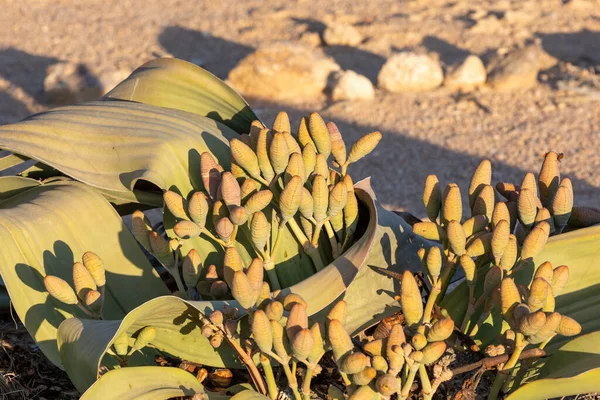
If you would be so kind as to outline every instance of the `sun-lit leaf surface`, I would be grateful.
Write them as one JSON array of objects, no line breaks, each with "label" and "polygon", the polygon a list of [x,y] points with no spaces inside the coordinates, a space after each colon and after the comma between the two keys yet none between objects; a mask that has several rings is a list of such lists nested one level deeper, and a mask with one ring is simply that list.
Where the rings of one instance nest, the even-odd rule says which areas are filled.
[{"label": "sun-lit leaf surface", "polygon": [[[62,182],[58,181],[33,188],[0,203],[0,242],[2,246],[0,253],[0,273],[19,317],[45,354],[54,364],[61,365],[56,342],[57,328],[65,318],[83,315],[76,307],[63,304],[49,296],[44,287],[42,280],[48,273],[72,282],[72,265],[75,260],[79,260],[85,251],[94,251],[103,259],[107,272],[108,287],[106,292],[105,317],[111,319],[120,319],[129,311],[148,300],[168,293],[166,288],[144,255],[137,243],[115,211],[105,199],[93,189],[76,182]],[[133,285],[137,290],[130,290]]]},{"label": "sun-lit leaf surface", "polygon": [[[130,367],[112,370],[104,375],[82,395],[81,400],[95,400],[105,398],[124,400],[165,400],[176,397],[187,396],[192,396],[197,393],[204,393],[204,389],[193,374],[181,369],[172,367]],[[208,396],[212,400],[217,400],[225,397]]]},{"label": "sun-lit leaf surface", "polygon": [[206,70],[191,63],[173,58],[164,58],[151,61],[138,68],[125,80],[118,85],[105,96],[105,100],[119,99],[186,111],[217,120],[239,133],[245,133],[249,132],[250,123],[258,118],[250,108],[243,98],[230,87]]},{"label": "sun-lit leaf surface", "polygon": [[0,147],[37,160],[89,185],[113,191],[127,192],[132,190],[138,180],[146,180],[161,188],[177,187],[185,196],[195,187],[201,188],[199,164],[200,153],[210,151],[225,167],[229,166],[228,139],[237,136],[235,132],[213,120],[190,113],[148,105],[126,102],[95,102],[79,105],[56,108],[33,116],[21,122],[0,127]]},{"label": "sun-lit leaf surface", "polygon": [[31,188],[41,185],[38,181],[29,178],[14,176],[5,176],[0,178],[0,202],[16,195]]},{"label": "sun-lit leaf surface", "polygon": [[600,332],[594,332],[573,339],[555,351],[549,359],[541,369],[536,380],[522,386],[508,397],[509,400],[529,400],[555,398],[566,396],[596,392],[600,390]]}]

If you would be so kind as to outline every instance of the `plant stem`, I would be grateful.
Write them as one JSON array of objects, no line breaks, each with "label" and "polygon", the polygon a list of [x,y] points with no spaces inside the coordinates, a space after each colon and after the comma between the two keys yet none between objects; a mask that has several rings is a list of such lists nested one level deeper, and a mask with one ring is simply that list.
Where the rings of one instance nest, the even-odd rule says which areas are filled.
[{"label": "plant stem", "polygon": [[431,400],[433,395],[433,392],[431,384],[424,364],[419,365],[419,374],[421,382],[422,388],[423,400]]},{"label": "plant stem", "polygon": [[297,363],[296,359],[292,359],[292,366],[291,371],[294,376],[296,376],[297,367]]},{"label": "plant stem", "polygon": [[324,225],[329,239],[330,245],[332,249],[332,254],[334,259],[338,257],[339,257],[340,253],[339,252],[339,246],[336,239],[335,234],[331,225],[330,221],[326,221]]},{"label": "plant stem", "polygon": [[80,302],[77,303],[78,308],[82,311],[89,317],[93,319],[98,319],[98,315],[97,315],[93,313],[89,310]]},{"label": "plant stem", "polygon": [[346,387],[348,387],[352,385],[352,383],[348,377],[348,375],[340,370],[339,371],[339,372]]},{"label": "plant stem", "polygon": [[[224,330],[217,328],[223,333],[224,337],[237,354],[241,362],[245,365],[254,384],[254,385],[259,392],[264,395],[267,395],[267,390],[265,384],[259,371],[251,357],[245,352],[238,342],[227,334]],[[205,320],[209,321],[206,317]]]},{"label": "plant stem", "polygon": [[273,291],[281,289],[281,287],[276,271],[274,267],[274,262],[270,259],[266,261],[265,261],[263,265],[268,277],[271,291]]},{"label": "plant stem", "polygon": [[288,385],[293,392],[294,394],[295,400],[302,400],[302,399],[299,392],[298,391],[298,386],[297,382],[296,377],[291,371],[287,362],[285,362],[281,364],[283,368],[286,375],[288,381]]},{"label": "plant stem", "polygon": [[488,396],[488,400],[493,400],[497,399],[499,394],[503,387],[505,382],[509,377],[517,363],[523,350],[527,344],[522,333],[517,333],[516,336],[515,347],[514,351],[504,366],[502,370],[497,373],[495,380]]},{"label": "plant stem", "polygon": [[310,395],[311,391],[310,386],[311,382],[315,369],[314,367],[308,367],[304,378],[302,390],[304,400],[310,400]]},{"label": "plant stem", "polygon": [[276,400],[278,395],[278,390],[273,371],[269,358],[265,355],[261,353],[260,356],[260,361],[262,366],[265,373],[265,378],[269,394],[270,400]]},{"label": "plant stem", "polygon": [[423,323],[425,324],[430,323],[434,304],[436,303],[437,298],[441,291],[440,285],[440,281],[439,279],[433,287],[428,297],[423,316]]},{"label": "plant stem", "polygon": [[212,240],[216,242],[222,246],[223,247],[227,247],[228,244],[226,242],[219,238],[213,235],[208,229],[204,228],[203,228],[201,232]]},{"label": "plant stem", "polygon": [[325,265],[321,256],[317,249],[312,245],[310,241],[306,236],[299,225],[297,224],[296,220],[292,218],[288,221],[288,225],[291,230],[297,239],[311,259],[316,270],[319,271],[324,268]]},{"label": "plant stem", "polygon": [[440,294],[438,298],[440,302],[444,297],[447,289],[449,285],[451,279],[456,271],[458,264],[454,261],[455,259],[454,255],[446,257],[446,265],[439,279],[441,283],[441,287]]},{"label": "plant stem", "polygon": [[475,303],[474,294],[474,283],[470,283],[468,284],[469,292],[469,300],[467,309],[461,325],[460,330],[461,332],[465,332],[465,330],[469,321],[475,310],[474,301]]},{"label": "plant stem", "polygon": [[286,221],[282,221],[279,225],[276,239],[270,251],[270,255],[274,258],[275,256],[281,241],[282,236],[281,230],[285,227],[286,223]]},{"label": "plant stem", "polygon": [[416,374],[419,370],[419,366],[416,362],[415,365],[411,366],[410,369],[409,374],[403,386],[402,385],[401,391],[398,395],[398,400],[406,400],[410,394],[410,390],[414,381]]}]

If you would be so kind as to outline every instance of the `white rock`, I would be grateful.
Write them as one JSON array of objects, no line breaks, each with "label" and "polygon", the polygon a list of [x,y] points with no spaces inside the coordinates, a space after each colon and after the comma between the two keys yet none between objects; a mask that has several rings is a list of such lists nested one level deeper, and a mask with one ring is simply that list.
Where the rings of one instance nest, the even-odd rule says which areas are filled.
[{"label": "white rock", "polygon": [[310,99],[321,95],[327,84],[328,76],[333,72],[337,71],[341,68],[330,58],[318,51],[301,45],[284,42],[259,49],[242,60],[229,74],[228,81],[233,87],[249,97],[271,100],[275,99],[295,102]]},{"label": "white rock", "polygon": [[443,81],[443,72],[441,66],[437,61],[426,55],[419,54],[412,52],[403,52],[392,56],[388,59],[382,68],[378,76],[378,86],[383,89],[392,92],[423,91],[431,90],[440,86]]},{"label": "white rock", "polygon": [[460,63],[448,69],[444,84],[444,85],[454,89],[463,90],[471,90],[484,84],[487,76],[485,67],[480,58],[474,55],[469,55]]},{"label": "white rock", "polygon": [[335,81],[332,92],[332,100],[336,101],[349,100],[372,100],[375,95],[373,84],[371,82],[367,77],[359,74],[351,70],[337,72],[334,81]]},{"label": "white rock", "polygon": [[356,46],[360,44],[363,40],[363,38],[359,31],[354,27],[350,25],[344,24],[333,24],[328,26],[325,30],[323,34],[323,39],[325,44],[332,46],[336,45],[341,46]]}]

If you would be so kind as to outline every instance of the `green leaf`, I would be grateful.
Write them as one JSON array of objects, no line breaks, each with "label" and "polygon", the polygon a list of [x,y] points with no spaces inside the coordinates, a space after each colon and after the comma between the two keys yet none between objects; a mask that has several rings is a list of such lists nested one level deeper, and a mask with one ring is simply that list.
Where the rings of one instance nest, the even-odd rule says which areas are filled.
[{"label": "green leaf", "polygon": [[554,398],[566,396],[596,392],[600,390],[600,332],[595,332],[573,339],[565,344],[552,355],[539,372],[538,379],[523,386],[509,396],[507,400],[528,400]]},{"label": "green leaf", "polygon": [[[82,395],[81,400],[93,400],[105,398],[124,400],[164,400],[176,397],[187,396],[192,396],[197,393],[204,393],[204,389],[195,376],[184,370],[172,367],[129,367],[112,370],[104,375]],[[208,399],[215,400],[210,394]]]},{"label": "green leaf", "polygon": [[239,133],[248,133],[251,122],[258,119],[245,100],[230,87],[206,70],[186,61],[172,58],[163,58],[148,62],[137,69],[126,79],[105,95],[104,100],[119,99],[186,111],[210,118],[222,123]]},{"label": "green leaf", "polygon": [[202,188],[199,165],[200,153],[210,151],[225,167],[229,167],[229,155],[228,140],[238,135],[225,126],[210,119],[186,112],[130,102],[95,102],[87,104],[57,108],[38,114],[18,123],[0,127],[0,147],[42,162],[75,179],[95,187],[116,192],[130,192],[138,180],[145,180],[163,189],[177,187],[185,196],[195,188]]},{"label": "green leaf", "polygon": [[56,341],[57,329],[62,321],[73,316],[83,316],[77,307],[63,304],[48,295],[42,281],[48,273],[72,282],[72,265],[75,260],[80,260],[84,251],[93,251],[103,259],[107,272],[107,285],[105,305],[105,317],[109,319],[121,319],[125,314],[141,304],[155,297],[168,293],[166,288],[146,258],[139,246],[113,208],[94,189],[75,182],[58,181],[30,189],[0,203],[0,242],[2,246],[0,253],[0,272],[17,313],[46,356],[57,365],[61,365]]},{"label": "green leaf", "polygon": [[32,188],[40,185],[40,182],[33,179],[23,177],[13,176],[5,176],[0,178],[0,202],[16,195],[22,192]]}]

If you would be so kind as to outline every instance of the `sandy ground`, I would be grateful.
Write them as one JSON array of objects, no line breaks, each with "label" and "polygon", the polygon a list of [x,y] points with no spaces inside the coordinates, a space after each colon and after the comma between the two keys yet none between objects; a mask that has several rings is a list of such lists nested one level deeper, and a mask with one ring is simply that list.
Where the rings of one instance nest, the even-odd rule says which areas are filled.
[{"label": "sandy ground", "polygon": [[[479,55],[485,62],[497,53],[536,39],[559,64],[542,72],[537,87],[522,92],[500,93],[484,89],[471,96],[461,96],[443,89],[421,94],[392,94],[377,90],[375,101],[330,103],[323,97],[309,104],[279,105],[250,102],[264,120],[270,123],[278,109],[287,109],[295,120],[308,111],[319,110],[326,118],[337,122],[348,143],[367,131],[381,130],[385,137],[374,155],[353,169],[354,179],[370,176],[381,201],[396,209],[406,209],[422,216],[420,193],[426,174],[436,173],[444,183],[453,181],[466,186],[473,167],[483,158],[491,158],[495,167],[494,179],[520,181],[525,171],[537,171],[545,151],[552,149],[565,153],[563,172],[574,180],[576,204],[597,206],[600,202],[600,157],[597,152],[600,144],[600,88],[588,84],[586,80],[598,78],[600,59],[600,3],[586,0],[573,0],[567,3],[556,0],[470,2],[461,0],[415,1],[391,1],[385,0],[316,2],[301,0],[195,2],[171,0],[154,1],[98,0],[25,1],[4,0],[0,20],[0,123],[13,122],[48,107],[41,101],[45,68],[61,60],[85,63],[96,74],[116,68],[133,69],[149,59],[166,54],[189,60],[202,60],[205,67],[224,79],[239,60],[261,45],[277,41],[296,41],[304,32],[322,32],[328,21],[340,21],[354,24],[365,37],[365,42],[356,48],[335,46],[322,48],[345,69],[353,69],[375,81],[378,72],[387,57],[400,49],[428,50],[446,66],[467,52]],[[564,90],[565,83],[574,90]]]}]

